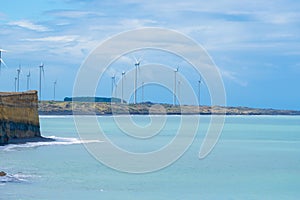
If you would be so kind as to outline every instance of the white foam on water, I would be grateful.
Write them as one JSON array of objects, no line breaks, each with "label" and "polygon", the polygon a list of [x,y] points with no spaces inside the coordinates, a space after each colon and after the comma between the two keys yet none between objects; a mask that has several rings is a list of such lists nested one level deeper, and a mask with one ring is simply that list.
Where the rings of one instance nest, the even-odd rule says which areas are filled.
[{"label": "white foam on water", "polygon": [[62,137],[50,136],[46,138],[52,139],[55,141],[49,141],[33,142],[29,142],[22,144],[11,144],[1,147],[0,146],[0,150],[7,151],[13,151],[22,149],[27,148],[32,148],[44,146],[63,145],[83,144],[90,143],[98,143],[103,141],[97,140],[81,140],[77,138],[68,138]]},{"label": "white foam on water", "polygon": [[22,174],[23,173],[18,173],[16,174],[7,174],[6,176],[0,177],[0,186],[3,185],[5,185],[7,183],[15,183],[28,182],[30,179],[38,177],[38,176]]}]

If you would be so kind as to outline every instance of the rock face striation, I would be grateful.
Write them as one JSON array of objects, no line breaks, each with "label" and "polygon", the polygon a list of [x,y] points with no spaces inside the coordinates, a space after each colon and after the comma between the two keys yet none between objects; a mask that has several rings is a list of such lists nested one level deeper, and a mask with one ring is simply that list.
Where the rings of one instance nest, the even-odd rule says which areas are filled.
[{"label": "rock face striation", "polygon": [[27,92],[0,92],[0,145],[11,143],[13,141],[20,139],[37,138],[41,138],[38,111],[38,102],[37,91],[29,91]]}]

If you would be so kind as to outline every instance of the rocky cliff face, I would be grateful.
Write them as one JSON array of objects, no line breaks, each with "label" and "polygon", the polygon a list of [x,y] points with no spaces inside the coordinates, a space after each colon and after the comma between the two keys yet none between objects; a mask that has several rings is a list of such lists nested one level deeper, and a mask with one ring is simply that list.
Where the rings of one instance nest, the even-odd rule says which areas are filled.
[{"label": "rocky cliff face", "polygon": [[29,92],[15,93],[0,92],[0,145],[7,144],[12,140],[19,139],[24,139],[36,137],[41,137],[40,133],[40,129],[38,113],[38,102],[37,91],[27,91]]}]

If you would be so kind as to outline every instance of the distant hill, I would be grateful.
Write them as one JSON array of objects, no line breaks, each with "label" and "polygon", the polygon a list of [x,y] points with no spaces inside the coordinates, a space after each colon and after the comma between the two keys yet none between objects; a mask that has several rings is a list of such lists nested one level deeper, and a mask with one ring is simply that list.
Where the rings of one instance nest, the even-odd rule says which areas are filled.
[{"label": "distant hill", "polygon": [[218,115],[284,115],[300,115],[300,111],[288,110],[260,109],[256,108],[238,107],[231,107],[209,106],[193,106],[191,105],[175,106],[167,104],[154,104],[150,102],[146,103],[132,104],[111,103],[110,98],[106,98],[94,99],[100,101],[109,101],[107,102],[92,102],[93,98],[86,98],[82,97],[78,99],[75,98],[76,101],[70,103],[71,99],[66,99],[67,101],[63,102],[47,101],[43,101],[39,103],[39,114],[46,115],[72,115],[74,111],[76,115],[77,114],[87,115],[92,114],[100,115],[123,114],[137,114],[146,115],[150,114],[187,115],[194,115],[196,114],[209,115],[213,114]]},{"label": "distant hill", "polygon": [[[112,102],[117,103],[121,103],[121,99],[117,98],[98,97],[65,97],[64,100],[66,102],[95,102],[108,103]],[[126,101],[123,102],[126,103]]]}]

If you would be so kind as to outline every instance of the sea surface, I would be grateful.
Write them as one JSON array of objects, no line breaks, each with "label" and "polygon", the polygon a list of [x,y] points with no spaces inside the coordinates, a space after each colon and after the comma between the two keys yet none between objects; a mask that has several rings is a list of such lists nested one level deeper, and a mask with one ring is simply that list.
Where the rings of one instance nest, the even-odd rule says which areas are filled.
[{"label": "sea surface", "polygon": [[[56,142],[43,142],[4,146],[0,147],[0,170],[8,173],[7,177],[0,177],[0,200],[29,200],[33,199],[46,200],[51,199],[59,200],[70,199],[74,200],[91,199],[151,200],[170,199],[175,200],[192,199],[300,199],[300,116],[228,116],[225,121],[224,128],[217,144],[211,153],[205,159],[198,159],[199,151],[208,126],[210,121],[210,116],[201,116],[196,138],[186,152],[174,163],[158,171],[143,174],[133,174],[114,170],[99,161],[85,148],[84,144],[92,144],[103,145],[102,141],[96,139],[90,140],[80,140],[72,116],[40,116],[42,136],[53,138]],[[144,152],[154,151],[164,146],[175,137],[181,120],[181,116],[169,116],[165,119],[161,116],[152,116],[159,121],[166,120],[160,133],[149,138],[139,139],[128,136],[115,124],[113,116],[99,116],[98,118],[106,135],[118,146],[132,152]],[[147,116],[132,116],[135,123],[143,127],[152,122]],[[100,133],[96,130],[91,129],[85,133],[92,136]],[[118,120],[125,120],[130,116],[118,116]],[[186,116],[191,124],[195,116]],[[89,117],[85,117],[86,126],[89,127]]]}]

